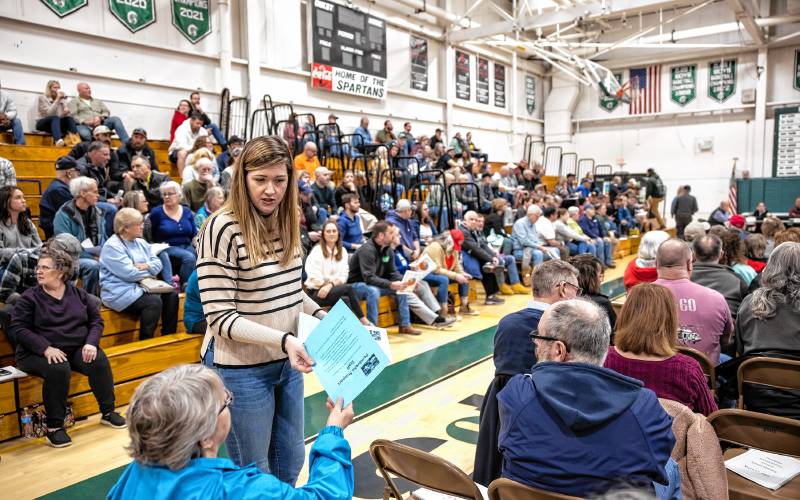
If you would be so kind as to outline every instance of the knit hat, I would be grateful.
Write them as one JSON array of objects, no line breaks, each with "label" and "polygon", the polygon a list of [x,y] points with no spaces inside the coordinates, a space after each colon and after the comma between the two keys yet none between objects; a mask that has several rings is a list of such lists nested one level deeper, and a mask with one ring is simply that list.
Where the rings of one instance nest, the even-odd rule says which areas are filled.
[{"label": "knit hat", "polygon": [[746,221],[744,217],[741,215],[735,214],[737,215],[732,215],[729,219],[729,221],[730,225],[740,229],[744,229]]}]

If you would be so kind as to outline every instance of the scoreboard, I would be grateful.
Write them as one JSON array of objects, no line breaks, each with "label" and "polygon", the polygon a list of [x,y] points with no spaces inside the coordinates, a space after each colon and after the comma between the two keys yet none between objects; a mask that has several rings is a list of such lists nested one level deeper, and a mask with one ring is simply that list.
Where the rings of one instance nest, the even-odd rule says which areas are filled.
[{"label": "scoreboard", "polygon": [[386,22],[382,19],[328,0],[313,0],[309,33],[312,74],[312,87],[366,97],[382,99],[386,96]]}]

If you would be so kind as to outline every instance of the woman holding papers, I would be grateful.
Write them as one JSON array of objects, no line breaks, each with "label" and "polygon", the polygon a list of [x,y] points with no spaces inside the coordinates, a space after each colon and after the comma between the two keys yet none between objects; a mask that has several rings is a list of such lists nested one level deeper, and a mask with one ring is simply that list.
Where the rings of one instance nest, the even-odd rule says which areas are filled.
[{"label": "woman holding papers", "polygon": [[296,335],[299,315],[303,312],[322,318],[325,313],[301,288],[302,265],[297,180],[288,145],[278,136],[264,136],[248,142],[242,150],[232,178],[230,196],[224,205],[207,219],[199,236],[197,270],[200,295],[208,325],[201,349],[201,355],[206,366],[214,366],[237,401],[231,408],[231,431],[226,440],[228,452],[235,463],[241,467],[254,462],[263,471],[268,472],[293,485],[304,462],[303,399],[303,373],[310,373],[313,362]]},{"label": "woman holding papers", "polygon": [[359,301],[353,289],[347,282],[349,272],[348,257],[347,251],[343,248],[338,226],[335,221],[328,220],[322,227],[322,239],[311,251],[306,258],[305,269],[307,277],[305,285],[311,298],[318,304],[325,307],[332,306],[341,298],[364,325],[371,325],[365,317]]}]

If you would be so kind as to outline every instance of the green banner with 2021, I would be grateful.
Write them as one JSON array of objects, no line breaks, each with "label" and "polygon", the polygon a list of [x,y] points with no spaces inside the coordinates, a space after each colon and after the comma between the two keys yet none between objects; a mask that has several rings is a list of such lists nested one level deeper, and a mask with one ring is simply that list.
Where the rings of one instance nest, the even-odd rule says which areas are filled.
[{"label": "green banner with 2021", "polygon": [[211,24],[209,8],[209,0],[172,0],[172,24],[192,43],[196,43],[206,36],[211,32]]}]

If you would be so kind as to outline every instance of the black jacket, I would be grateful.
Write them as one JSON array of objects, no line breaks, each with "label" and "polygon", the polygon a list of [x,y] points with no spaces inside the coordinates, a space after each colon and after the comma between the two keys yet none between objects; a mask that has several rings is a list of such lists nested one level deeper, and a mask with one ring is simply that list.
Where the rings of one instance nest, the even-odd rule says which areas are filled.
[{"label": "black jacket", "polygon": [[325,209],[332,215],[336,213],[337,209],[337,204],[335,198],[335,191],[330,185],[325,188],[321,188],[316,182],[311,185],[313,196],[318,206]]},{"label": "black jacket", "polygon": [[163,202],[159,188],[163,183],[169,181],[170,177],[166,174],[154,171],[152,171],[150,178],[149,183],[136,179],[130,190],[139,190],[143,192],[150,209],[151,209],[164,203]]},{"label": "black jacket", "polygon": [[124,171],[129,171],[132,159],[138,154],[147,157],[150,162],[151,170],[158,171],[158,166],[155,154],[149,145],[145,144],[143,148],[138,152],[132,149],[129,140],[129,142],[121,146],[117,151],[120,167]]},{"label": "black jacket", "polygon": [[386,289],[390,287],[391,282],[402,280],[402,276],[396,269],[394,261],[394,253],[390,246],[379,248],[372,238],[356,250],[349,262],[349,270],[348,283],[364,282],[369,285]]},{"label": "black jacket", "polygon": [[736,318],[742,300],[748,293],[748,286],[729,266],[725,266],[717,263],[695,262],[691,277],[691,281],[716,291],[723,295],[729,307],[732,317]]},{"label": "black jacket", "polygon": [[[110,158],[107,167],[109,179],[116,181],[122,181],[122,173],[128,169],[121,168],[117,149],[110,148]],[[84,141],[75,145],[71,150],[68,155],[78,160],[79,160],[87,155],[91,141]]]},{"label": "black jacket", "polygon": [[484,236],[479,231],[472,231],[462,224],[459,228],[462,232],[464,236],[464,240],[462,244],[462,249],[475,259],[479,260],[482,264],[492,260],[495,256]]}]

